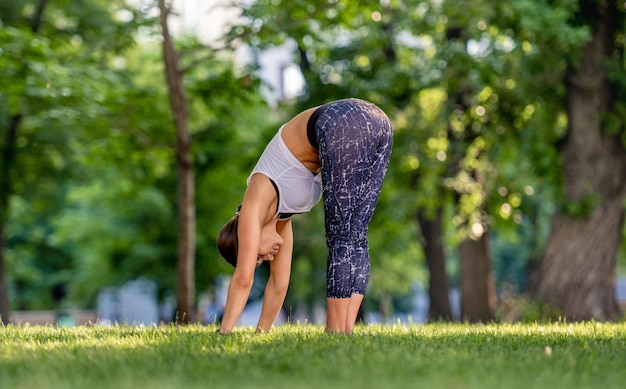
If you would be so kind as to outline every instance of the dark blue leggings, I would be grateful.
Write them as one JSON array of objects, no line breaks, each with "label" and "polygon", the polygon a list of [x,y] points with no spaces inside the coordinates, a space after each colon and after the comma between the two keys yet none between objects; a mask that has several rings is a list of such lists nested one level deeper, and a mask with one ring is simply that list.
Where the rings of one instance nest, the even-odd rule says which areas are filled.
[{"label": "dark blue leggings", "polygon": [[364,294],[369,280],[370,262],[367,232],[382,186],[388,165],[392,146],[392,131],[390,122],[384,112],[372,103],[356,99],[346,99],[333,102],[320,107],[313,115],[311,121],[315,129],[317,143],[320,157],[325,215],[326,238],[329,255],[327,269],[327,296],[333,298],[346,298],[354,294]]}]

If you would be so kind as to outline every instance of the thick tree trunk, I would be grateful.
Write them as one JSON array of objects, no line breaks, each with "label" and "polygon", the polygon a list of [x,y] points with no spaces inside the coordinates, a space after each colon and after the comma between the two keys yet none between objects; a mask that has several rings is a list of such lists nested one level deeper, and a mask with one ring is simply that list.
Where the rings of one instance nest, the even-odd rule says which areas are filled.
[{"label": "thick tree trunk", "polygon": [[195,277],[194,273],[195,263],[195,206],[194,195],[195,187],[191,146],[191,137],[188,127],[187,102],[185,96],[183,84],[183,75],[180,69],[178,55],[169,32],[167,21],[169,12],[163,0],[158,0],[163,40],[163,55],[171,105],[177,136],[176,152],[177,157],[178,179],[177,185],[178,227],[177,280],[176,300],[177,298],[176,322],[180,324],[188,323],[195,320]]},{"label": "thick tree trunk", "polygon": [[428,267],[430,276],[428,288],[429,301],[428,322],[445,321],[452,321],[452,316],[449,295],[449,282],[445,266],[445,256],[443,242],[443,234],[442,211],[439,207],[433,217],[428,217],[423,211],[418,213],[417,219],[421,230],[423,240],[422,245]]},{"label": "thick tree trunk", "polygon": [[565,198],[571,204],[588,205],[590,209],[578,215],[559,211],[553,218],[551,229],[538,277],[535,294],[541,300],[555,305],[566,319],[578,321],[594,319],[600,321],[610,321],[619,318],[619,308],[615,297],[616,257],[624,222],[624,199],[626,195],[626,152],[618,137],[609,135],[602,129],[602,118],[613,106],[610,83],[607,78],[604,61],[616,49],[614,31],[616,10],[612,1],[597,1],[594,16],[598,14],[592,39],[582,48],[580,65],[569,70],[567,81],[567,106],[569,118],[569,132],[563,149]]},{"label": "thick tree trunk", "polygon": [[495,284],[491,268],[491,258],[489,250],[489,239],[487,234],[483,234],[481,237],[475,240],[468,238],[461,243],[459,247],[461,298],[461,320],[473,323],[485,323],[493,321],[495,317]]}]

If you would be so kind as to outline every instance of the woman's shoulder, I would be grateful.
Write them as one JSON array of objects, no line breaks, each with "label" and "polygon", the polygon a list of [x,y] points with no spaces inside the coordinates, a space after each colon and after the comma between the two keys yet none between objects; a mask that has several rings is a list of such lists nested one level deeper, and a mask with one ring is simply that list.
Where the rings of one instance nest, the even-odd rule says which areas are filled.
[{"label": "woman's shoulder", "polygon": [[284,125],[281,134],[282,139],[286,146],[295,157],[311,171],[315,171],[318,169],[319,159],[317,152],[310,143],[307,136],[307,124],[309,119],[317,107],[313,107],[304,111],[297,115]]},{"label": "woman's shoulder", "polygon": [[283,132],[306,131],[306,125],[308,121],[312,114],[318,107],[313,107],[303,111],[296,115],[287,122],[283,127]]},{"label": "woman's shoulder", "polygon": [[262,214],[265,219],[275,216],[277,204],[277,195],[273,185],[269,177],[263,173],[257,172],[251,176],[245,192],[242,205],[242,209],[252,210],[256,213]]}]

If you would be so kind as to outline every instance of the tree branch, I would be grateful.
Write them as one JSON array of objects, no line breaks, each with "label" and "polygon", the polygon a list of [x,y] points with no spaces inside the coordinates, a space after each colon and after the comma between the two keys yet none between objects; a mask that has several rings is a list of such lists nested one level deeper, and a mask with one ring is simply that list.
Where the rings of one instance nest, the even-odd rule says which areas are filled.
[{"label": "tree branch", "polygon": [[48,0],[41,0],[37,3],[37,7],[35,11],[33,19],[31,21],[31,28],[32,32],[36,33],[38,32],[41,25],[42,18],[44,10]]}]

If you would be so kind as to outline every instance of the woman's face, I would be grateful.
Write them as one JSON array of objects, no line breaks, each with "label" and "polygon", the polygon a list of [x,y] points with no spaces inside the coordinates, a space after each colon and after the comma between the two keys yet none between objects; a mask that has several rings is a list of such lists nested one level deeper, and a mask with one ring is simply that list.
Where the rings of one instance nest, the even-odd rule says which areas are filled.
[{"label": "woman's face", "polygon": [[283,240],[276,230],[276,225],[279,219],[273,219],[263,226],[261,232],[257,264],[258,265],[265,261],[272,261],[283,243]]}]

